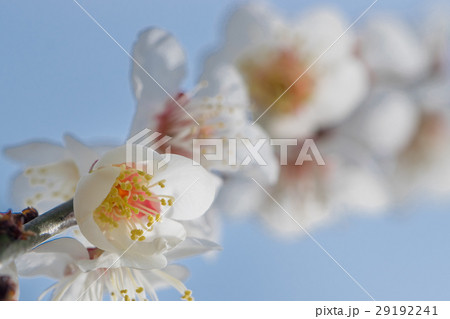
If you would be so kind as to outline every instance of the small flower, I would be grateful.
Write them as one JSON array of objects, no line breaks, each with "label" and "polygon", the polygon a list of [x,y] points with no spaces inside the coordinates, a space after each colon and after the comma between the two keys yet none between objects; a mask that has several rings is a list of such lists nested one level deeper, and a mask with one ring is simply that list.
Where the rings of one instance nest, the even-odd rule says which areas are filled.
[{"label": "small flower", "polygon": [[98,159],[99,155],[96,151],[87,147],[70,136],[64,136],[65,147],[53,144],[37,142],[25,144],[21,146],[11,147],[5,150],[5,154],[10,158],[27,166],[24,171],[13,181],[11,191],[12,197],[15,204],[20,207],[28,206],[32,206],[36,208],[40,211],[45,211],[73,197],[75,189],[81,174],[87,172],[94,161]]},{"label": "small flower", "polygon": [[[103,300],[105,292],[109,299],[127,301],[142,300],[158,300],[156,290],[170,286],[179,291],[183,300],[193,300],[192,293],[182,282],[188,276],[188,272],[184,267],[172,264],[162,269],[146,268],[142,269],[134,267],[114,253],[106,252],[98,248],[86,248],[78,241],[72,238],[61,238],[45,243],[37,247],[27,254],[19,258],[17,263],[20,275],[25,277],[46,275],[58,281],[41,295],[40,299],[44,298],[47,293],[51,291],[51,300]],[[172,260],[177,258],[205,252],[219,247],[212,243],[188,238],[183,244],[169,252],[168,259]]]},{"label": "small flower", "polygon": [[[87,240],[97,247],[108,252],[122,254],[124,259],[128,258],[142,267],[162,268],[167,264],[163,253],[181,243],[187,237],[183,225],[174,220],[190,220],[202,216],[213,202],[219,180],[202,167],[179,155],[171,155],[170,160],[165,166],[158,168],[157,164],[163,157],[152,149],[153,160],[144,161],[144,170],[137,169],[136,162],[126,162],[126,147],[123,146],[107,152],[93,167],[90,173],[81,177],[74,198],[74,212],[81,232]],[[149,167],[153,167],[152,174],[146,173]]]}]

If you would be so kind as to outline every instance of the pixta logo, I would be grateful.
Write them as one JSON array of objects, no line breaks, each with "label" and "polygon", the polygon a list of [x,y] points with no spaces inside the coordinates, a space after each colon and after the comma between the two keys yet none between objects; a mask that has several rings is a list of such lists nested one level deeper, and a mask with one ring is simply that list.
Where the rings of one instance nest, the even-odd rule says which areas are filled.
[{"label": "pixta logo", "polygon": [[[137,170],[144,171],[149,174],[153,175],[154,170],[158,170],[168,163],[170,160],[171,146],[167,146],[162,154],[157,154],[156,151],[171,140],[171,137],[162,134],[158,132],[153,132],[149,129],[144,129],[127,140],[126,145],[126,161],[128,166],[131,163],[135,163]],[[154,158],[156,154],[157,158]]]}]

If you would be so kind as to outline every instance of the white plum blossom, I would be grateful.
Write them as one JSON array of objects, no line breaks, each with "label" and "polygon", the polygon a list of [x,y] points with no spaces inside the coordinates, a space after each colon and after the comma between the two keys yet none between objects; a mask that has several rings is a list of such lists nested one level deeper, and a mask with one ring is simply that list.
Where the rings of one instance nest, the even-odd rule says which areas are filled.
[{"label": "white plum blossom", "polygon": [[238,7],[228,20],[223,48],[209,57],[205,70],[213,69],[225,64],[232,64],[239,70],[247,85],[253,106],[253,115],[272,137],[283,138],[294,137],[299,139],[310,137],[320,130],[337,124],[351,114],[365,96],[367,89],[367,74],[362,64],[354,55],[355,38],[351,30],[341,37],[346,28],[346,21],[336,12],[325,8],[310,12],[292,21],[287,21],[275,13],[274,10],[259,3],[251,3]]},{"label": "white plum blossom", "polygon": [[372,162],[367,153],[342,140],[342,136],[336,132],[329,132],[316,141],[325,165],[319,165],[317,158],[299,165],[295,164],[299,149],[292,149],[289,154],[287,165],[281,165],[280,176],[278,183],[266,189],[260,194],[261,202],[258,210],[266,226],[273,231],[275,235],[287,238],[295,238],[304,235],[301,226],[309,233],[321,227],[328,226],[349,214],[376,215],[385,209],[389,202],[385,179],[378,169],[368,164]]},{"label": "white plum blossom", "polygon": [[[261,152],[268,165],[263,166],[255,165],[254,160],[249,165],[241,166],[243,159],[248,155],[240,139],[244,138],[255,144],[258,139],[268,137],[257,124],[252,126],[248,115],[250,102],[243,79],[232,66],[224,66],[206,71],[200,78],[199,84],[193,92],[183,93],[180,87],[185,74],[186,63],[183,49],[174,37],[164,30],[152,28],[141,32],[133,50],[132,82],[137,104],[137,109],[132,125],[131,136],[146,128],[153,130],[171,138],[159,151],[164,151],[167,146],[171,147],[170,152],[193,158],[197,149],[198,161],[209,170],[225,174],[236,172],[247,174],[257,174],[271,184],[275,181],[278,173],[275,158],[267,142],[263,147]],[[222,143],[224,156],[217,160],[205,159],[204,153],[214,152],[215,146],[199,145],[194,142],[206,139],[215,139]],[[164,90],[151,78],[149,74],[156,78]],[[237,160],[230,164],[229,157]]]},{"label": "white plum blossom", "polygon": [[[209,173],[201,166],[182,156],[171,154],[168,163],[161,167],[157,167],[163,156],[152,150],[152,159],[127,162],[126,145],[105,153],[95,164],[89,173],[81,177],[74,198],[74,210],[76,219],[81,232],[91,244],[105,251],[123,255],[121,259],[133,266],[147,268],[164,268],[167,263],[164,253],[184,241],[186,237],[186,230],[179,221],[191,220],[202,216],[211,206],[220,183],[217,177]],[[133,145],[134,152],[137,146]],[[137,169],[142,165],[143,169]]]},{"label": "white plum blossom", "polygon": [[20,146],[7,148],[5,151],[6,156],[15,161],[25,165],[25,169],[12,181],[11,194],[14,204],[20,208],[28,206],[33,206],[39,211],[45,211],[59,204],[72,198],[75,192],[76,186],[81,175],[88,172],[91,166],[94,162],[107,147],[89,148],[69,135],[65,135],[64,140],[65,146],[50,143],[40,142],[34,142],[25,144]]},{"label": "white plum blossom", "polygon": [[[41,294],[40,299],[44,298],[51,291],[51,300],[103,300],[106,295],[109,300],[122,300],[126,301],[143,300],[158,300],[156,290],[168,287],[172,287],[179,291],[183,300],[193,300],[192,292],[181,282],[188,277],[188,271],[184,267],[173,264],[169,265],[163,269],[130,267],[119,255],[91,247],[87,248],[78,241],[72,238],[60,238],[42,244],[18,259],[19,274],[24,277],[35,276],[44,276],[56,279],[56,283],[51,286]],[[186,257],[216,249],[220,247],[212,243],[195,239],[188,239],[183,244],[171,251],[169,257],[171,261],[180,257]]]}]

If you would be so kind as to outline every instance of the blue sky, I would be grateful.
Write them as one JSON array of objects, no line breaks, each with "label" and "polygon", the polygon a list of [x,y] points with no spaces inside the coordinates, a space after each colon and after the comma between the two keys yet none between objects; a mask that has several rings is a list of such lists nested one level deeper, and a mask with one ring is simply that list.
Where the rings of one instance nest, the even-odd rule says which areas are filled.
[{"label": "blue sky", "polygon": [[[0,100],[2,127],[1,148],[31,140],[40,139],[61,142],[62,135],[68,132],[86,142],[104,141],[118,143],[125,140],[134,111],[134,103],[129,84],[129,58],[72,0],[30,1],[0,1]],[[450,205],[425,199],[420,202],[413,202],[375,218],[351,217],[328,228],[315,231],[313,235],[375,298],[380,300],[397,299],[449,299],[450,273],[450,233],[447,226],[450,222]],[[367,300],[367,296],[316,244],[306,237],[293,242],[286,242],[268,235],[262,225],[255,221],[237,222],[225,220],[223,250],[214,261],[196,258],[185,261],[192,273],[187,285],[193,289],[196,298],[202,300]],[[139,31],[150,26],[165,28],[174,34],[185,48],[188,58],[189,74],[184,86],[190,89],[201,71],[201,58],[218,44],[221,28],[232,5],[240,1],[180,1],[107,1],[79,1],[126,50],[130,50]],[[393,12],[413,21],[427,8],[423,0],[380,0],[363,20],[380,12]],[[8,183],[20,167],[0,156],[0,209],[4,210],[12,206],[8,193]],[[326,1],[272,1],[281,12],[291,15],[314,5],[330,3]],[[344,10],[350,20],[355,18],[373,2],[342,0],[337,7]],[[34,299],[47,284],[47,280],[23,280],[22,299]],[[169,291],[160,293],[162,299],[179,298],[176,293]]]}]

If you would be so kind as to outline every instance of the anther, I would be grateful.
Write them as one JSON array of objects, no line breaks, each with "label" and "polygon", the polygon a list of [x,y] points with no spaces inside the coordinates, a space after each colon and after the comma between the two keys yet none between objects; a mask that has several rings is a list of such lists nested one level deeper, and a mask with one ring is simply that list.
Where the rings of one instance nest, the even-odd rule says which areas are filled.
[{"label": "anther", "polygon": [[136,289],[136,293],[141,293],[145,290],[144,289],[143,287],[139,287]]}]

